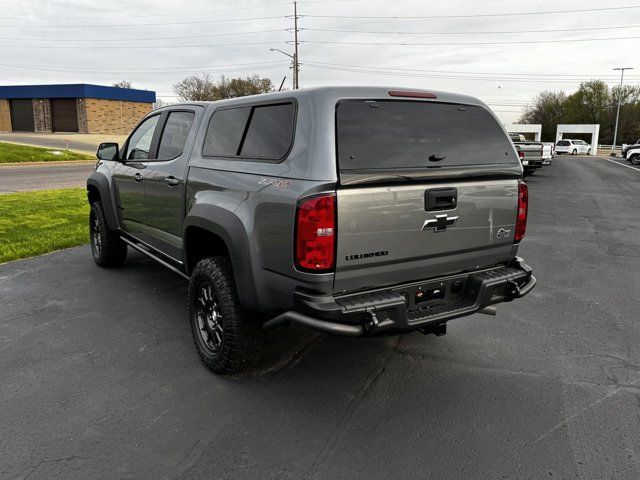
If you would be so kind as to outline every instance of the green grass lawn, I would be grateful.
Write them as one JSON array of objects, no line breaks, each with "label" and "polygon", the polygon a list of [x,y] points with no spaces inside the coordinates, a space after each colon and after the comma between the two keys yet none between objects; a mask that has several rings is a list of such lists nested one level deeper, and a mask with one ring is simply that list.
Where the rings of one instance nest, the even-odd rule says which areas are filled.
[{"label": "green grass lawn", "polygon": [[0,195],[0,263],[38,255],[60,249],[88,243],[89,239],[88,228],[88,218],[89,208],[85,189],[81,188],[12,193]]},{"label": "green grass lawn", "polygon": [[4,163],[23,162],[40,162],[57,161],[80,160],[96,160],[95,156],[87,154],[64,150],[59,150],[52,148],[43,148],[0,142],[0,164]]}]

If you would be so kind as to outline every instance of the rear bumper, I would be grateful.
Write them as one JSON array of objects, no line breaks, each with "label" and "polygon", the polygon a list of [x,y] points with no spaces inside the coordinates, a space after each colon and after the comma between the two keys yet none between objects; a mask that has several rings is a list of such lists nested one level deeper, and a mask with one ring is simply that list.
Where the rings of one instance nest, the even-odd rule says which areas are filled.
[{"label": "rear bumper", "polygon": [[543,165],[544,160],[542,158],[535,160],[522,160],[522,166],[525,168],[541,168]]},{"label": "rear bumper", "polygon": [[[517,257],[509,265],[468,273],[427,280],[393,287],[337,296],[317,295],[299,292],[295,294],[296,309],[279,315],[265,324],[266,329],[292,323],[329,333],[354,337],[384,333],[395,333],[428,328],[445,323],[451,319],[473,314],[493,305],[525,296],[535,287],[536,281],[531,268]],[[433,295],[433,300],[423,300]]]}]

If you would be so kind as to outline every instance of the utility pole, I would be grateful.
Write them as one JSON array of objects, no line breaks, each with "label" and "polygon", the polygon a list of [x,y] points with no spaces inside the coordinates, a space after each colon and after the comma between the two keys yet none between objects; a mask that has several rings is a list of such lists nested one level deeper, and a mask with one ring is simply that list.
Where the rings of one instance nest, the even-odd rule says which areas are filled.
[{"label": "utility pole", "polygon": [[299,89],[299,66],[298,43],[298,26],[297,5],[297,1],[294,1],[294,44],[295,46],[293,62],[294,61],[293,71],[294,77],[294,89]]},{"label": "utility pole", "polygon": [[622,91],[624,71],[633,69],[633,67],[619,67],[612,70],[617,71],[617,70],[621,71],[620,91],[619,91],[616,118],[614,133],[613,143],[612,148],[612,152],[615,152],[616,146],[618,126],[620,108],[622,95]]}]

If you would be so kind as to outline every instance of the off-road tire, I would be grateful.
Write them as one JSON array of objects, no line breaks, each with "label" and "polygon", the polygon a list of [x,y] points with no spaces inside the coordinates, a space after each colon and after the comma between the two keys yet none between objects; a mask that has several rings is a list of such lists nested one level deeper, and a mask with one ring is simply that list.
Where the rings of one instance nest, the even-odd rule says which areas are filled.
[{"label": "off-road tire", "polygon": [[[260,360],[263,351],[264,337],[262,326],[257,319],[252,318],[239,302],[230,259],[226,256],[206,257],[198,262],[191,275],[188,292],[188,309],[194,344],[204,365],[219,374],[237,373],[254,365]],[[209,300],[206,294],[207,287],[210,287]]]},{"label": "off-road tire", "polygon": [[93,257],[96,264],[102,267],[109,268],[121,266],[125,262],[127,255],[127,244],[122,241],[117,231],[112,230],[108,227],[103,207],[100,201],[96,201],[91,204],[89,219],[90,241]]}]

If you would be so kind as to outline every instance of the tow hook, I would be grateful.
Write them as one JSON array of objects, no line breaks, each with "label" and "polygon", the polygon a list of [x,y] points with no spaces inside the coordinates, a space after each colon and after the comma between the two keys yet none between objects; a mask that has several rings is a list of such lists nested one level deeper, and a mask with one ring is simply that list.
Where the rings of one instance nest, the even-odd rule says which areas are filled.
[{"label": "tow hook", "polygon": [[512,281],[508,281],[506,287],[506,295],[512,298],[517,298],[520,294],[520,289],[518,285],[514,282]]},{"label": "tow hook", "polygon": [[366,311],[365,330],[368,334],[369,333],[378,327],[379,321],[376,314],[374,310],[371,310],[367,309]]}]

